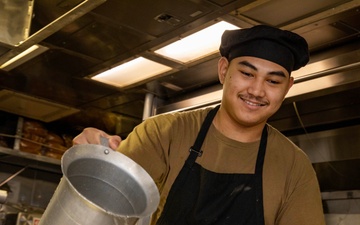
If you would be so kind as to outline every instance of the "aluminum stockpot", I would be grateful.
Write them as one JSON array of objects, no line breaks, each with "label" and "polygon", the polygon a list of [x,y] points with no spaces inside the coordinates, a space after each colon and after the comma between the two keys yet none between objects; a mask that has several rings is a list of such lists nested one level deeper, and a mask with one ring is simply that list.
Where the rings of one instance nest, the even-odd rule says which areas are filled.
[{"label": "aluminum stockpot", "polygon": [[76,145],[67,150],[62,157],[61,164],[63,175],[40,221],[40,225],[97,225],[101,224],[112,225],[119,225],[146,224],[143,221],[148,222],[150,216],[157,208],[159,201],[159,195],[158,190],[154,182],[147,172],[139,165],[129,158],[122,154],[102,145],[97,145],[87,144],[85,145]]}]

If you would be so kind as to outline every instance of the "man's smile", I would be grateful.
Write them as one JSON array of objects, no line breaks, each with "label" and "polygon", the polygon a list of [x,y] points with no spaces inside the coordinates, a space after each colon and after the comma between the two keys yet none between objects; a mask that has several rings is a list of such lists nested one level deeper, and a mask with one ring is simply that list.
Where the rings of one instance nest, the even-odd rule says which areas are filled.
[{"label": "man's smile", "polygon": [[254,99],[254,97],[245,96],[239,95],[239,98],[242,100],[247,104],[251,106],[266,106],[267,104],[267,102],[263,101],[261,101]]}]

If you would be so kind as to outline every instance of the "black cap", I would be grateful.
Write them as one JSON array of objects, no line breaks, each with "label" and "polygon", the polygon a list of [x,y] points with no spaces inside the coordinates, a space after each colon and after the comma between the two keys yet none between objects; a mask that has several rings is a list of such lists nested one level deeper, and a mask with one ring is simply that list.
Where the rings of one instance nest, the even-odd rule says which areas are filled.
[{"label": "black cap", "polygon": [[273,62],[282,66],[290,73],[306,65],[309,60],[309,56],[308,45],[305,39],[299,35],[292,32],[264,25],[259,25],[251,28],[247,28],[235,30],[228,30],[223,33],[221,41],[220,50],[221,56],[225,57],[230,61],[236,57],[245,56],[251,56],[268,60]]}]

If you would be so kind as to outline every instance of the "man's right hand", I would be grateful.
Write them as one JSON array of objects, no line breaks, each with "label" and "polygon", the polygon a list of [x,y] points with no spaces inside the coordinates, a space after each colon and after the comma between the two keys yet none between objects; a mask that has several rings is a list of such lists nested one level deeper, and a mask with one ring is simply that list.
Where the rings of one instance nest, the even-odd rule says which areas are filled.
[{"label": "man's right hand", "polygon": [[109,147],[114,150],[116,150],[120,144],[121,140],[120,136],[114,135],[110,135],[101,130],[95,128],[90,127],[86,128],[78,135],[73,139],[73,143],[74,145],[85,144],[101,144],[100,136],[108,139]]}]

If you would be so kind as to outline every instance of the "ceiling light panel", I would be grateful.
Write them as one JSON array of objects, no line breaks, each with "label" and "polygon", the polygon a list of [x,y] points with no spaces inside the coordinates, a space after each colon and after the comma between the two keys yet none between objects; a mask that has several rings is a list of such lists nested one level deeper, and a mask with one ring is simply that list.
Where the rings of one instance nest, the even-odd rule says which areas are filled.
[{"label": "ceiling light panel", "polygon": [[224,21],[221,21],[200,31],[181,39],[155,51],[155,53],[186,63],[191,62],[215,53],[218,52],[221,40],[221,37],[224,31],[227,30],[239,29],[239,27]]},{"label": "ceiling light panel", "polygon": [[7,61],[4,64],[0,65],[0,69],[7,71],[9,71],[14,68],[22,64],[39,55],[48,50],[48,48],[44,46],[38,45],[34,45]]},{"label": "ceiling light panel", "polygon": [[126,63],[120,65],[104,72],[91,78],[100,82],[119,87],[124,87],[147,79],[166,72],[172,70],[172,68],[141,57],[140,57]]}]

